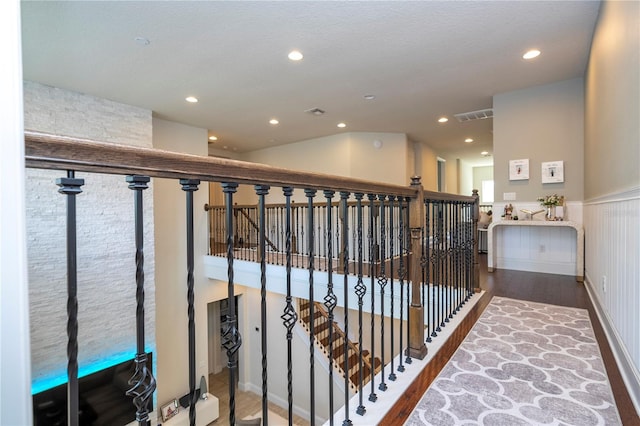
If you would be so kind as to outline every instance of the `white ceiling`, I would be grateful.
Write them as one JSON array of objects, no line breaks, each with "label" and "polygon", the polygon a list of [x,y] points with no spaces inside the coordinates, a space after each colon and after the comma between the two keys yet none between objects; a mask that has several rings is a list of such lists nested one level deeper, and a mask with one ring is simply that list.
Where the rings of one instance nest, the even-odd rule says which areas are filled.
[{"label": "white ceiling", "polygon": [[[492,149],[492,119],[459,124],[452,115],[492,107],[493,94],[583,76],[600,3],[593,1],[504,2],[472,1],[376,1],[248,2],[240,1],[44,2],[22,1],[24,78],[153,110],[157,117],[205,128],[220,138],[216,145],[240,152],[350,131],[406,133],[412,141],[427,143],[441,155],[450,155],[481,165],[480,151]],[[540,58],[527,62],[520,56],[534,46],[542,51]],[[301,62],[289,62],[286,53],[295,48],[305,56]],[[319,118],[303,111],[317,106],[327,112]],[[183,101],[189,94],[200,98],[196,105]],[[150,45],[137,44],[135,37],[147,37]],[[443,114],[451,119],[445,126],[436,121]],[[267,123],[273,116],[281,121],[277,127]],[[335,126],[342,120],[348,125],[344,130]],[[377,96],[373,101],[362,98],[368,93]],[[468,136],[476,140],[471,145],[463,142]]]}]

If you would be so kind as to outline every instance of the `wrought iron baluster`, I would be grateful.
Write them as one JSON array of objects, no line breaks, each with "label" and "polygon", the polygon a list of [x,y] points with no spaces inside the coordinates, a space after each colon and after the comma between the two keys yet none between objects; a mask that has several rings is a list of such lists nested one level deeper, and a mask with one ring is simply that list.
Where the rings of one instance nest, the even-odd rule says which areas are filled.
[{"label": "wrought iron baluster", "polygon": [[76,196],[82,192],[81,187],[84,183],[84,179],[75,178],[75,171],[69,170],[66,178],[60,178],[56,180],[59,193],[66,195],[66,240],[67,262],[67,330],[68,341],[67,346],[67,377],[68,381],[67,390],[67,417],[69,426],[77,426],[79,422],[79,397],[78,374],[78,340],[78,322],[77,317],[78,313],[77,290],[77,263]]},{"label": "wrought iron baluster", "polygon": [[187,298],[188,306],[187,310],[188,316],[188,345],[190,402],[189,413],[190,425],[195,426],[196,414],[195,406],[197,399],[195,391],[196,383],[195,372],[196,368],[195,349],[195,330],[194,293],[194,249],[193,192],[198,190],[199,180],[195,179],[181,179],[182,190],[186,192],[186,206],[187,260]]},{"label": "wrought iron baluster", "polygon": [[395,340],[394,309],[395,300],[394,295],[394,227],[395,201],[396,197],[390,194],[389,199],[389,238],[390,266],[390,346],[391,357],[389,380],[395,381],[396,377],[394,365],[395,351]]},{"label": "wrought iron baluster", "polygon": [[374,245],[375,221],[374,214],[375,208],[374,201],[376,197],[374,194],[368,194],[367,197],[369,201],[369,232],[368,236],[369,248],[369,274],[371,282],[371,290],[370,294],[371,308],[371,320],[370,324],[371,344],[371,354],[370,361],[371,365],[370,374],[371,391],[368,399],[372,402],[377,402],[377,396],[375,392],[375,371],[376,367],[375,358],[375,287],[376,265],[377,255]]},{"label": "wrought iron baluster", "polygon": [[[349,216],[351,219],[351,240],[355,242],[357,239],[357,206],[349,206],[351,212]],[[350,259],[354,266],[357,261],[356,253],[353,251],[349,254],[351,255]],[[354,268],[354,274],[357,273]]]},{"label": "wrought iron baluster", "polygon": [[[405,234],[406,236],[405,227],[405,220],[404,222],[405,215],[403,198],[398,196],[399,208],[399,229],[398,233],[399,237],[399,267],[398,274],[400,290],[399,305],[400,311],[399,316],[400,320],[399,347],[400,352],[399,357],[399,365],[397,369],[400,372],[404,372],[405,368],[403,364],[403,358],[402,354],[403,348],[404,314],[404,287],[406,275],[407,274],[405,260]],[[407,323],[407,330],[408,328],[408,321]]]},{"label": "wrought iron baluster", "polygon": [[156,387],[156,382],[151,372],[147,367],[147,358],[145,346],[144,301],[145,297],[144,288],[144,258],[143,205],[143,190],[147,189],[150,177],[134,175],[125,177],[128,184],[128,188],[134,190],[135,228],[135,239],[136,253],[135,257],[136,267],[136,344],[135,371],[128,383],[132,387],[126,391],[126,395],[133,396],[133,402],[136,407],[136,420],[140,426],[146,426],[149,422],[149,404]]},{"label": "wrought iron baluster", "polygon": [[314,235],[314,219],[315,209],[313,205],[313,199],[316,194],[316,189],[305,189],[305,194],[307,198],[307,203],[308,255],[309,287],[309,340],[309,355],[310,373],[309,377],[310,407],[310,423],[315,425],[315,370],[314,366],[315,332],[315,317],[314,306],[315,302],[314,289],[314,280],[313,276],[314,272],[315,240]]},{"label": "wrought iron baluster", "polygon": [[[476,195],[476,202],[468,204],[468,213],[471,224],[467,237],[469,244],[467,247],[467,255],[469,256],[468,275],[466,282],[467,290],[467,301],[472,296],[475,290],[474,287],[474,273],[475,261],[477,254],[477,225],[475,213],[477,210],[477,204],[478,200]],[[479,282],[475,282],[475,286],[479,287]]]},{"label": "wrought iron baluster", "polygon": [[262,378],[262,425],[268,426],[268,400],[267,347],[267,317],[266,294],[266,213],[265,196],[269,193],[270,185],[255,185],[255,191],[258,196],[258,253],[260,265],[261,279],[261,288],[260,292],[261,296],[261,356]]},{"label": "wrought iron baluster", "polygon": [[385,289],[388,283],[388,279],[386,275],[386,217],[385,213],[386,209],[385,202],[386,195],[379,195],[380,207],[379,205],[380,217],[380,257],[379,273],[377,278],[380,289],[380,310],[381,336],[380,340],[381,344],[381,366],[382,370],[381,379],[378,389],[382,391],[387,391],[387,385],[385,382],[385,311],[384,307]]},{"label": "wrought iron baluster", "polygon": [[[327,246],[328,248],[327,239],[327,234],[326,223],[324,231],[321,227],[321,222],[322,221],[318,220],[318,226],[319,236],[322,232],[323,241],[322,242],[323,256],[325,260],[324,265],[324,271],[328,271],[328,265]],[[325,204],[325,206],[319,206],[319,214],[325,216],[325,222],[327,213],[326,212],[327,208]]]},{"label": "wrought iron baluster", "polygon": [[337,298],[333,291],[333,255],[332,240],[333,236],[332,223],[332,204],[331,200],[335,193],[335,191],[325,189],[324,194],[327,201],[326,217],[327,237],[327,264],[328,277],[327,294],[324,298],[324,304],[327,309],[329,325],[328,329],[329,333],[329,411],[329,417],[330,425],[333,426],[334,422],[334,402],[333,379],[334,345],[334,333],[333,329],[334,317],[334,310],[337,304]]},{"label": "wrought iron baluster", "polygon": [[424,241],[425,263],[426,280],[424,290],[427,297],[427,302],[425,305],[425,314],[427,322],[426,342],[432,342],[432,337],[431,332],[433,328],[432,307],[432,298],[429,291],[432,287],[434,278],[433,273],[434,269],[433,254],[434,254],[432,233],[430,228],[432,223],[432,218],[431,214],[433,206],[431,202],[425,199],[425,230],[423,239]]},{"label": "wrought iron baluster", "polygon": [[349,340],[348,336],[349,330],[349,307],[348,303],[349,289],[349,282],[348,278],[349,266],[349,252],[348,248],[349,230],[349,218],[347,200],[351,193],[343,191],[340,194],[340,208],[342,220],[341,240],[341,251],[343,267],[344,304],[344,332],[343,353],[344,359],[343,366],[343,370],[345,374],[344,380],[345,408],[345,418],[342,424],[344,426],[352,425],[349,415],[349,394],[350,384],[349,361]]},{"label": "wrought iron baluster", "polygon": [[451,249],[452,237],[451,230],[452,232],[451,213],[451,202],[447,201],[445,204],[444,214],[445,220],[445,248],[444,252],[445,256],[444,265],[445,278],[443,284],[443,290],[442,316],[443,320],[441,326],[444,328],[449,320],[449,315],[451,307],[450,305],[451,283]]},{"label": "wrought iron baluster", "polygon": [[223,346],[227,351],[229,375],[229,423],[235,426],[235,387],[237,368],[237,353],[242,343],[241,335],[238,328],[235,305],[234,282],[234,273],[233,268],[234,252],[233,235],[231,231],[233,228],[233,194],[237,191],[238,183],[222,183],[223,192],[225,193],[227,232],[228,296],[228,303],[229,309],[227,317],[227,327],[223,334]]},{"label": "wrought iron baluster", "polygon": [[[294,207],[295,215],[295,242],[293,246],[292,251],[297,254],[299,254],[304,251],[298,249],[300,242],[300,230],[299,213],[299,209],[296,205],[296,207]],[[300,255],[296,256],[296,267],[300,267]]]},{"label": "wrought iron baluster", "polygon": [[366,287],[363,283],[363,210],[362,205],[363,193],[354,193],[357,205],[356,207],[357,223],[356,228],[357,240],[357,282],[354,290],[358,298],[358,368],[359,366],[358,382],[359,392],[358,390],[359,404],[355,413],[360,415],[364,415],[366,410],[363,404],[363,382],[364,378],[363,351],[363,331],[362,327],[363,319],[363,298],[366,293]]},{"label": "wrought iron baluster", "polygon": [[444,252],[445,256],[444,261],[444,270],[445,278],[443,284],[443,316],[442,327],[444,328],[449,320],[449,316],[451,308],[450,304],[451,284],[451,247],[452,239],[451,206],[451,202],[447,201],[445,204],[444,214],[445,220],[445,248]]},{"label": "wrought iron baluster", "polygon": [[292,330],[296,322],[298,317],[292,303],[291,288],[291,196],[293,193],[293,188],[289,187],[283,187],[283,193],[285,196],[285,244],[286,270],[286,304],[282,317],[283,323],[287,331],[286,337],[287,339],[287,372],[288,418],[289,426],[293,426],[293,381],[292,372],[293,368],[292,361]]},{"label": "wrought iron baluster", "polygon": [[462,268],[461,257],[463,253],[462,250],[464,242],[463,235],[463,226],[467,226],[462,220],[460,209],[462,208],[462,203],[457,201],[456,201],[454,210],[456,229],[455,261],[454,271],[455,275],[455,302],[456,308],[454,312],[455,313],[459,312],[461,307],[462,301],[460,295],[462,294],[460,286],[461,282],[461,274]]},{"label": "wrought iron baluster", "polygon": [[437,245],[438,255],[437,270],[436,274],[437,278],[437,299],[436,304],[437,308],[437,319],[435,324],[436,332],[441,332],[442,314],[442,302],[441,304],[442,289],[444,270],[444,202],[440,201],[437,202],[438,208],[437,215],[438,213],[437,224],[438,241]]},{"label": "wrought iron baluster", "polygon": [[[406,314],[407,320],[407,344],[405,362],[407,364],[411,364],[412,362],[410,346],[410,326],[411,322],[410,319],[411,315],[410,308],[412,297],[412,286],[408,278],[406,282],[407,286]],[[406,246],[407,257],[406,276],[409,274],[409,259],[411,248],[411,226],[409,208],[411,200],[408,196],[404,199],[406,203],[405,214]]]}]

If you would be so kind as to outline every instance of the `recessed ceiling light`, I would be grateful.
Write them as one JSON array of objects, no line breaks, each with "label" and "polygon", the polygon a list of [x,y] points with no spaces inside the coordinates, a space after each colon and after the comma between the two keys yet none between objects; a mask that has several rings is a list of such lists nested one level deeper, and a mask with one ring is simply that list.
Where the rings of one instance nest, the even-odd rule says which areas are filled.
[{"label": "recessed ceiling light", "polygon": [[279,124],[279,121],[278,120],[274,118],[274,119],[269,120],[269,123],[273,125],[275,125]]},{"label": "recessed ceiling light", "polygon": [[228,149],[228,147],[229,146],[225,145],[224,144],[223,149]]},{"label": "recessed ceiling light", "polygon": [[198,101],[198,99],[197,98],[193,96],[190,96],[185,98],[186,101],[192,103],[197,103]]},{"label": "recessed ceiling light", "polygon": [[538,57],[541,53],[540,51],[536,49],[532,49],[532,50],[527,51],[522,57],[527,60],[532,59]]},{"label": "recessed ceiling light", "polygon": [[483,151],[482,150],[481,155],[485,156],[489,154],[488,151]]},{"label": "recessed ceiling light", "polygon": [[219,139],[216,136],[212,135],[211,137],[210,135],[208,139],[211,141],[216,141]]},{"label": "recessed ceiling light", "polygon": [[303,55],[300,51],[296,50],[292,50],[288,55],[288,58],[293,61],[299,61],[303,59]]},{"label": "recessed ceiling light", "polygon": [[443,116],[444,117],[440,117],[438,120],[439,123],[444,123],[448,122],[448,118]]},{"label": "recessed ceiling light", "polygon": [[343,122],[340,123],[339,124],[338,122],[337,127],[341,128],[345,128],[346,126],[347,125]]},{"label": "recessed ceiling light", "polygon": [[375,99],[375,95],[372,95],[368,94],[370,95],[365,95],[364,98],[366,100],[373,100]]},{"label": "recessed ceiling light", "polygon": [[474,141],[472,138],[466,138],[465,141],[466,143],[470,143]]}]

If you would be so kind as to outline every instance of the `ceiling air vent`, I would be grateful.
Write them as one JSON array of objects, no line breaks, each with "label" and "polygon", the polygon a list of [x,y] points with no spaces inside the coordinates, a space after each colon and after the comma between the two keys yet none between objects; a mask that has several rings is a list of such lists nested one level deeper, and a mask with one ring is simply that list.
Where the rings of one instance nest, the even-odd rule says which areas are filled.
[{"label": "ceiling air vent", "polygon": [[475,111],[469,112],[456,114],[454,115],[459,122],[464,122],[476,120],[481,120],[491,118],[493,118],[493,108],[488,108],[490,109],[486,109]]},{"label": "ceiling air vent", "polygon": [[304,111],[306,113],[317,116],[320,116],[325,114],[325,110],[323,110],[319,108],[316,107],[316,108],[309,109]]}]

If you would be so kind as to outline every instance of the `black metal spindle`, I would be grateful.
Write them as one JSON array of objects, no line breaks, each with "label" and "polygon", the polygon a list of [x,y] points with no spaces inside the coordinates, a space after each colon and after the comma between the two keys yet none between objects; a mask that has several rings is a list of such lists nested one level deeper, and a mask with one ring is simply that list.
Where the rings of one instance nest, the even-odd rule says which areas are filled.
[{"label": "black metal spindle", "polygon": [[329,421],[331,426],[334,424],[334,399],[333,383],[334,341],[334,332],[333,328],[334,318],[334,310],[337,304],[337,298],[333,291],[333,252],[332,241],[333,237],[332,220],[332,204],[331,200],[336,192],[332,190],[325,190],[324,194],[327,201],[326,215],[327,255],[327,267],[328,277],[327,294],[324,298],[324,304],[327,309],[329,326],[328,328],[329,334]]},{"label": "black metal spindle", "polygon": [[454,299],[456,307],[454,313],[456,313],[460,311],[462,303],[460,296],[462,293],[460,288],[461,278],[461,271],[462,267],[461,260],[462,250],[464,241],[463,238],[463,227],[467,225],[462,222],[460,208],[461,210],[461,202],[456,201],[454,210],[455,218],[454,222],[456,226],[456,242],[454,251],[455,255],[454,271],[455,275],[455,299]]},{"label": "black metal spindle", "polygon": [[269,193],[270,186],[266,185],[255,185],[255,191],[258,196],[258,253],[260,265],[261,277],[261,356],[262,378],[262,422],[263,426],[268,426],[268,391],[267,358],[267,317],[266,294],[266,219],[266,213],[265,196]]},{"label": "black metal spindle", "polygon": [[441,326],[444,328],[449,320],[448,314],[450,310],[449,302],[450,288],[450,270],[451,258],[450,254],[451,240],[451,202],[445,202],[444,207],[444,221],[445,225],[444,230],[444,240],[445,244],[444,249],[444,278],[443,283],[442,306],[442,321]]},{"label": "black metal spindle", "polygon": [[181,179],[182,190],[186,192],[186,222],[187,252],[187,299],[188,305],[187,309],[188,317],[188,347],[189,369],[190,408],[189,413],[190,425],[195,426],[196,416],[195,404],[197,400],[196,393],[196,378],[195,333],[194,288],[194,226],[193,217],[194,213],[193,204],[193,192],[197,190],[201,180],[193,179]]},{"label": "black metal spindle", "polygon": [[340,194],[340,206],[343,226],[341,232],[342,240],[341,245],[343,268],[344,302],[344,330],[343,355],[344,357],[343,370],[345,374],[344,380],[345,390],[344,388],[345,398],[345,418],[342,424],[344,426],[352,425],[349,415],[349,393],[350,385],[348,331],[349,333],[349,307],[348,303],[349,289],[349,282],[348,278],[349,272],[349,252],[348,248],[349,230],[348,226],[349,220],[347,201],[350,193],[343,191]]},{"label": "black metal spindle", "polygon": [[227,351],[229,375],[229,421],[231,425],[235,425],[235,388],[237,364],[237,352],[242,344],[242,340],[238,328],[235,305],[234,282],[233,259],[233,251],[234,247],[233,240],[233,193],[237,192],[238,183],[222,183],[223,191],[225,195],[226,210],[227,248],[228,280],[228,303],[229,309],[227,317],[227,327],[223,334],[223,346]]},{"label": "black metal spindle", "polygon": [[145,347],[144,301],[145,297],[144,288],[144,252],[143,211],[143,190],[147,189],[150,178],[146,176],[127,176],[126,180],[129,184],[128,188],[134,190],[135,228],[135,240],[136,252],[135,256],[136,270],[136,344],[135,371],[128,384],[133,386],[126,391],[126,395],[133,396],[133,402],[136,407],[136,420],[140,426],[145,426],[149,424],[149,404],[156,387],[156,382],[151,372],[147,367],[147,358]]},{"label": "black metal spindle", "polygon": [[386,219],[385,210],[386,212],[385,201],[386,195],[379,195],[380,207],[380,241],[380,251],[379,260],[380,258],[379,273],[377,278],[380,289],[380,318],[381,328],[380,332],[381,354],[381,381],[378,387],[379,390],[383,391],[387,391],[387,385],[385,382],[385,311],[384,306],[385,300],[385,288],[388,282],[388,279],[386,275]]},{"label": "black metal spindle", "polygon": [[68,362],[67,367],[67,417],[69,426],[77,426],[79,422],[79,397],[78,374],[78,340],[78,330],[77,275],[77,246],[76,213],[76,195],[82,192],[81,187],[84,183],[84,179],[75,178],[75,171],[69,170],[66,178],[60,178],[56,180],[59,193],[66,195],[66,239],[67,261],[67,334],[68,338],[67,349]]},{"label": "black metal spindle", "polygon": [[[405,265],[405,225],[404,217],[405,217],[403,197],[398,197],[399,207],[399,232],[398,230],[399,238],[399,269],[398,274],[400,290],[400,298],[399,296],[400,306],[399,319],[400,319],[399,342],[400,355],[399,358],[399,365],[397,369],[400,372],[404,372],[405,368],[403,364],[403,358],[402,354],[403,348],[403,335],[404,337],[403,328],[405,323],[404,316],[404,287],[407,271]],[[408,321],[407,323],[407,330],[408,328]]]},{"label": "black metal spindle", "polygon": [[[351,237],[350,237],[353,242],[357,241],[357,210],[356,206],[350,206],[351,212],[349,216],[351,219]],[[354,266],[357,261],[356,253],[353,250],[350,254],[350,259]],[[353,273],[356,273],[355,269]]]},{"label": "black metal spindle", "polygon": [[357,408],[356,413],[363,416],[366,410],[363,404],[363,382],[364,378],[363,353],[363,331],[362,327],[363,317],[363,298],[366,293],[366,287],[363,283],[363,210],[362,205],[363,193],[354,193],[357,205],[356,207],[357,223],[356,227],[357,237],[357,282],[354,289],[358,299],[358,365],[359,369],[358,382],[359,392],[358,390],[359,404]]},{"label": "black metal spindle", "polygon": [[435,275],[436,279],[434,283],[436,292],[436,296],[434,298],[434,309],[436,320],[434,323],[434,329],[436,334],[441,331],[440,326],[440,286],[442,282],[442,266],[443,262],[442,237],[443,220],[442,211],[443,202],[436,202],[435,223],[438,243],[433,247],[436,251],[436,262]]},{"label": "black metal spindle", "polygon": [[314,218],[315,210],[313,204],[313,199],[316,194],[316,189],[305,189],[305,193],[307,201],[308,257],[309,285],[309,342],[309,355],[310,373],[309,377],[310,407],[310,423],[315,425],[315,377],[314,360],[315,356],[314,352],[315,346],[315,317],[314,306],[315,302],[314,295],[314,261],[315,253]]},{"label": "black metal spindle", "polygon": [[[424,321],[428,322],[428,315],[429,307],[428,309],[429,285],[429,259],[428,254],[429,240],[424,235],[426,230],[422,229],[421,231],[423,235],[420,246],[421,253],[420,260],[422,285],[420,286],[422,293],[422,306],[425,307],[423,313]],[[428,205],[425,205],[424,213],[425,215],[423,224],[423,228],[426,228]],[[429,341],[428,336],[425,342]]]},{"label": "black metal spindle", "polygon": [[375,225],[374,212],[375,207],[374,203],[376,196],[373,194],[368,194],[367,197],[369,201],[369,231],[368,235],[369,249],[369,274],[371,282],[370,303],[371,301],[371,320],[370,324],[371,346],[371,354],[370,361],[371,365],[370,374],[371,391],[368,399],[372,402],[377,401],[377,396],[375,392],[375,316],[375,287],[376,265],[377,258],[376,251],[374,244]]},{"label": "black metal spindle", "polygon": [[[432,218],[433,203],[429,202],[425,199],[425,226],[424,247],[426,263],[426,276],[425,289],[424,293],[427,297],[428,303],[424,304],[427,323],[426,342],[431,342],[434,322],[433,309],[433,292],[435,264],[434,254],[436,253],[433,249],[433,216]],[[429,289],[431,289],[431,295],[429,295]]]},{"label": "black metal spindle", "polygon": [[[409,328],[410,320],[410,311],[412,286],[409,279],[407,279],[407,293],[406,306],[407,328],[407,345],[405,361],[406,364],[411,364],[412,362],[410,347],[410,326]],[[409,258],[411,247],[411,241],[409,207],[411,200],[408,196],[405,199],[406,204],[405,215],[406,247],[407,254],[406,271],[406,276],[408,276]],[[425,237],[423,231],[423,241]]]},{"label": "black metal spindle", "polygon": [[391,355],[389,380],[395,381],[396,377],[394,365],[395,349],[395,339],[394,310],[395,301],[394,294],[394,226],[395,204],[395,196],[391,195],[389,198],[389,236],[390,268],[390,325],[390,351]]},{"label": "black metal spindle", "polygon": [[293,426],[293,384],[292,343],[292,330],[296,322],[298,317],[292,303],[291,288],[291,241],[292,237],[291,228],[291,196],[293,193],[293,188],[289,187],[283,187],[283,193],[285,196],[285,244],[286,270],[286,304],[282,317],[283,323],[287,331],[286,337],[287,339],[287,370],[288,420],[289,426]]}]

